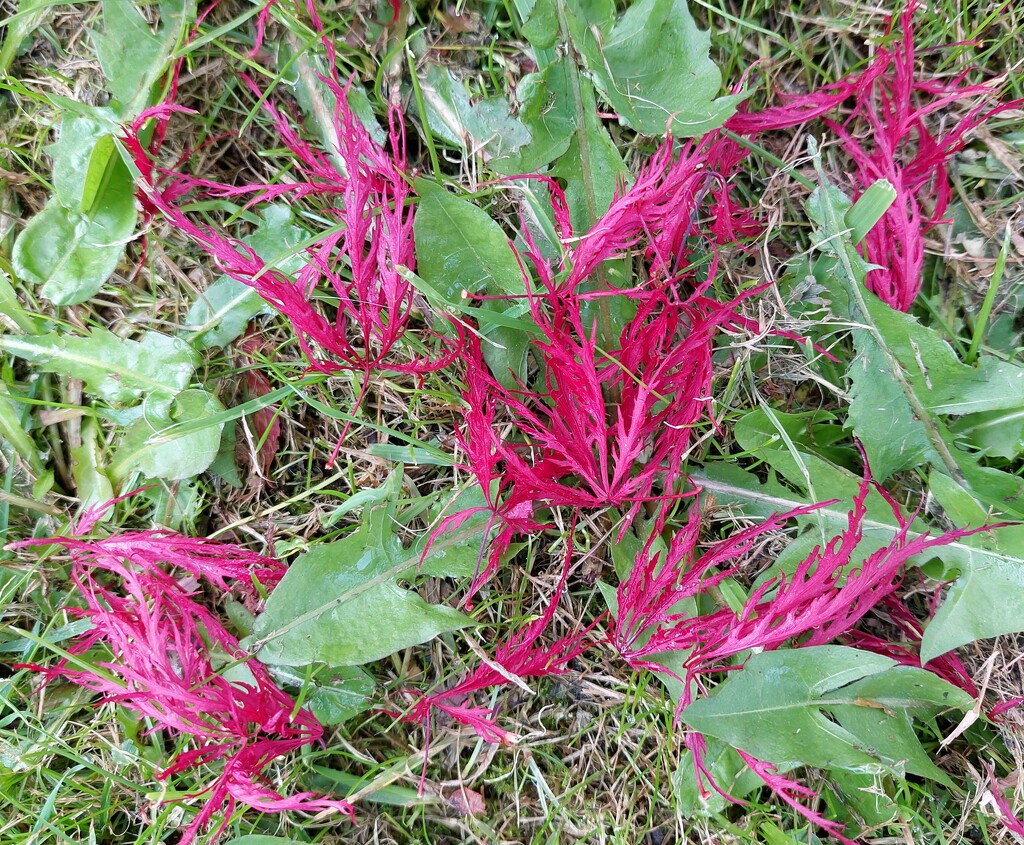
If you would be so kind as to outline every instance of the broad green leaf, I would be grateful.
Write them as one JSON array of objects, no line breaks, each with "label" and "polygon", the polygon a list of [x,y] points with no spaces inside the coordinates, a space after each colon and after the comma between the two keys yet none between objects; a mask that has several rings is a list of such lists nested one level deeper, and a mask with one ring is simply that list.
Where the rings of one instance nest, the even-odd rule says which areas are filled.
[{"label": "broad green leaf", "polygon": [[463,290],[477,292],[483,290],[503,294],[522,294],[526,291],[522,274],[505,232],[481,209],[470,202],[454,195],[435,183],[425,179],[418,179],[414,187],[420,197],[415,220],[417,273],[450,299],[459,299]]},{"label": "broad green leaf", "polygon": [[733,114],[746,95],[719,96],[722,82],[721,73],[709,57],[710,34],[696,27],[685,0],[637,0],[605,35],[597,36],[595,26],[588,27],[576,41],[602,94],[628,126],[649,136],[662,136],[668,131],[678,137],[697,137],[719,126]]},{"label": "broad green leaf", "polygon": [[951,650],[977,640],[1024,631],[1024,606],[1013,597],[1024,595],[1024,562],[1020,549],[1024,547],[1024,538],[1019,529],[1007,528],[997,533],[1014,532],[1016,549],[1014,553],[985,549],[981,539],[967,537],[958,547],[956,556],[943,555],[947,576],[956,578],[935,615],[925,628],[921,648],[921,660],[926,662]]},{"label": "broad green leaf", "polygon": [[741,671],[735,672],[709,697],[695,702],[683,711],[682,718],[692,728],[725,741],[755,757],[781,766],[804,765],[866,773],[889,772],[900,775],[911,773],[951,785],[948,777],[935,766],[914,734],[912,718],[930,719],[947,710],[967,710],[974,704],[971,696],[928,671],[899,665],[889,658],[841,646],[825,646],[754,654]]},{"label": "broad green leaf", "polygon": [[833,778],[826,788],[836,792],[837,811],[835,820],[841,823],[856,823],[862,828],[883,825],[894,821],[900,808],[890,795],[883,780],[876,775],[843,772],[841,777]]},{"label": "broad green leaf", "polygon": [[580,81],[585,123],[582,129],[578,126],[568,149],[558,160],[550,174],[562,179],[572,225],[574,232],[587,232],[610,207],[618,187],[630,181],[630,175],[615,143],[597,117],[597,106],[592,84],[581,76]]},{"label": "broad green leaf", "polygon": [[371,707],[376,686],[373,676],[359,667],[346,666],[329,669],[322,669],[309,678],[286,667],[270,667],[275,680],[281,683],[306,690],[304,704],[324,726],[343,724]]},{"label": "broad green leaf", "polygon": [[[136,469],[150,478],[173,480],[189,479],[207,470],[218,454],[223,423],[210,418],[224,409],[221,403],[211,394],[203,390],[194,389],[180,392],[163,412],[146,413],[127,429],[116,453],[111,470],[114,477],[123,478]],[[176,431],[176,423],[206,421],[206,426],[183,433]]]},{"label": "broad green leaf", "polygon": [[[509,389],[516,389],[526,381],[530,340],[530,334],[517,327],[495,326],[486,331],[482,347],[483,358],[499,383]],[[506,315],[524,316],[524,319],[532,319],[529,315],[529,306],[525,303],[504,307],[499,303],[489,302],[485,304],[485,310]]]},{"label": "broad green leaf", "polygon": [[463,84],[453,78],[449,70],[439,65],[428,65],[425,76],[419,80],[429,126],[436,135],[474,154],[484,152],[491,157],[498,157],[514,153],[531,141],[531,133],[520,121],[510,115],[508,102],[502,97],[492,97],[472,102]]},{"label": "broad green leaf", "polygon": [[516,92],[521,104],[518,119],[529,129],[530,141],[522,145],[514,152],[509,152],[488,162],[493,170],[501,174],[510,175],[535,172],[548,165],[568,150],[576,127],[576,116],[572,98],[569,59],[564,57],[537,73],[529,74],[522,79]]},{"label": "broad green leaf", "polygon": [[[416,571],[425,575],[437,576],[470,577],[477,572],[486,553],[486,541],[494,526],[490,510],[482,510],[465,520],[460,527],[461,542],[451,544],[440,544],[436,542],[430,543],[430,551],[418,566]],[[485,508],[486,501],[478,485],[474,484],[460,492],[446,503],[444,508],[432,514],[431,525],[439,522],[442,518],[474,508]],[[412,550],[421,556],[431,539],[428,531],[413,545]]]},{"label": "broad green leaf", "polygon": [[84,337],[53,334],[44,336],[0,335],[0,349],[34,363],[42,370],[81,380],[85,383],[85,390],[113,405],[131,404],[144,397],[170,396],[184,389],[190,382],[198,362],[196,352],[184,341],[154,332],[146,332],[139,341],[123,339],[105,329],[96,328]]},{"label": "broad green leaf", "polygon": [[[369,509],[361,528],[339,541],[318,545],[299,557],[268,600],[264,612],[256,619],[252,635],[242,643],[263,662],[271,665],[300,666],[320,663],[335,667],[360,665],[385,657],[403,648],[428,641],[440,634],[473,624],[472,620],[450,607],[428,604],[415,592],[398,586],[397,578],[413,574],[420,555],[406,550],[391,530],[400,475],[395,472],[386,483],[394,485],[387,504]],[[441,546],[454,545],[460,533],[454,531]],[[467,536],[476,530],[472,527],[461,532]]]},{"label": "broad green leaf", "polygon": [[80,209],[90,162],[95,146],[99,139],[117,130],[117,118],[110,108],[92,107],[88,114],[65,113],[59,127],[57,140],[46,148],[52,160],[52,178],[55,195],[63,206],[70,209]]},{"label": "broad green leaf", "polygon": [[[193,345],[199,350],[225,346],[242,334],[251,319],[260,313],[274,313],[272,309],[253,288],[229,277],[222,276],[206,289],[190,308],[182,327],[190,334]],[[294,224],[294,218],[290,209],[283,205],[270,205],[262,211],[263,218],[255,231],[241,240],[256,251],[260,258],[287,274],[297,272],[304,263],[303,253],[291,254],[306,236],[303,230]]]},{"label": "broad green leaf", "polygon": [[[1016,525],[968,537],[931,549],[924,560],[915,560],[919,566],[934,558],[942,561],[941,579],[953,581],[943,604],[924,632],[921,651],[924,662],[976,639],[1024,630],[1024,615],[1019,602],[1006,602],[1003,597],[1024,592],[1024,569],[1019,548],[1024,547],[1024,539]],[[693,480],[720,504],[738,506],[746,516],[761,517],[810,504],[805,493],[797,493],[774,480],[762,483],[756,476],[725,462],[712,462],[693,475]],[[856,483],[852,477],[844,481],[840,470],[806,456],[818,489],[829,491],[829,497],[839,494],[843,484],[851,485],[843,501],[819,510],[798,522],[812,527],[793,543],[803,543],[792,554],[788,547],[780,557],[779,566],[801,553],[806,553],[825,536],[835,536],[847,526],[849,505]],[[872,505],[873,492],[869,497],[868,515],[862,523],[865,553],[891,540],[897,529],[890,512],[887,519],[881,507]],[[777,450],[761,450],[758,455],[784,466],[788,454]],[[908,539],[917,538],[926,525],[908,531]],[[822,534],[814,521],[820,518]]]},{"label": "broad green leaf", "polygon": [[54,197],[29,221],[16,240],[12,257],[13,270],[25,281],[41,286],[39,293],[57,305],[69,305],[86,301],[94,295],[115,270],[123,252],[125,244],[134,231],[136,216],[131,179],[119,179],[107,186],[103,201],[91,219],[76,209],[65,208]]},{"label": "broad green leaf", "polygon": [[99,436],[99,427],[95,419],[87,417],[82,420],[81,431],[81,446],[69,448],[72,460],[72,473],[75,481],[80,510],[84,510],[94,505],[102,504],[114,498],[113,486],[103,467]]}]

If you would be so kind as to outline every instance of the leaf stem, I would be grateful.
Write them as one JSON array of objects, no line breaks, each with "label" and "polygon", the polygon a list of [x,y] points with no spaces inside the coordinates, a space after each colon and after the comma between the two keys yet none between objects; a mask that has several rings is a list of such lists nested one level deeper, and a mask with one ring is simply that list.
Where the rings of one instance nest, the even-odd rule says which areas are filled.
[{"label": "leaf stem", "polygon": [[[597,200],[594,188],[593,171],[590,146],[590,139],[587,129],[589,116],[587,112],[580,72],[581,57],[574,43],[568,21],[565,0],[555,0],[558,17],[560,36],[564,43],[570,59],[566,64],[569,76],[575,111],[575,133],[580,159],[581,176],[588,220],[588,228],[594,225],[599,217]],[[599,327],[604,343],[610,343],[614,341],[610,302],[603,297],[598,304]],[[602,263],[594,271],[601,289],[613,289]]]},{"label": "leaf stem", "polygon": [[[299,625],[319,617],[325,612],[353,599],[369,590],[401,575],[417,565],[422,557],[419,551],[413,551],[395,564],[366,581],[347,590],[319,606],[291,620],[284,625],[245,645],[248,653],[255,656],[271,641],[284,635]],[[434,543],[431,548],[439,550],[452,546],[458,545],[479,534],[479,526],[474,525],[453,533],[447,537]]]}]

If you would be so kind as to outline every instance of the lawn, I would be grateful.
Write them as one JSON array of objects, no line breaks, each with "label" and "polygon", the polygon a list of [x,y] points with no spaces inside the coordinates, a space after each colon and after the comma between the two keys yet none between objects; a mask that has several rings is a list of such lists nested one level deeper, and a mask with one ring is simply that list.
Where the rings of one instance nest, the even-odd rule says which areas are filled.
[{"label": "lawn", "polygon": [[0,845],[391,843],[1010,843],[1024,840],[1024,360],[1024,18],[1015,3],[778,4],[752,0],[540,0],[411,5],[403,0],[101,0],[87,3],[11,0],[0,5],[0,780]]}]

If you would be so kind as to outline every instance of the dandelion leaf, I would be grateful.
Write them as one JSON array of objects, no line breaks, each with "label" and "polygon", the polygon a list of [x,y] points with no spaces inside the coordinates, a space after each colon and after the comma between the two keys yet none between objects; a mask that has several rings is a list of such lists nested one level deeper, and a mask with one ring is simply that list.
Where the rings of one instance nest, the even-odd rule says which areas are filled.
[{"label": "dandelion leaf", "polygon": [[403,648],[426,642],[443,633],[474,624],[470,618],[447,606],[429,604],[414,591],[398,585],[398,577],[413,577],[419,555],[406,551],[392,530],[400,474],[394,473],[388,481],[393,491],[382,505],[370,509],[361,528],[339,541],[318,545],[297,558],[268,600],[264,611],[255,621],[252,635],[242,646],[251,649],[262,663],[278,666],[302,666],[318,663],[336,667],[361,665],[387,656]]},{"label": "dandelion leaf", "polygon": [[489,156],[500,156],[513,153],[531,140],[531,134],[526,126],[510,114],[509,104],[503,97],[494,96],[472,102],[464,85],[453,77],[450,71],[440,65],[429,65],[420,83],[428,124],[433,132],[448,142],[476,154],[485,153]]},{"label": "dandelion leaf", "polygon": [[697,28],[685,0],[638,0],[601,37],[595,34],[596,27],[590,27],[576,40],[603,96],[630,127],[646,135],[662,137],[667,131],[678,137],[697,137],[721,125],[734,113],[744,95],[719,96],[722,82],[721,73],[709,56],[710,34]]},{"label": "dandelion leaf", "polygon": [[829,293],[835,315],[861,326],[852,332],[856,356],[850,365],[849,423],[865,448],[874,477],[882,482],[893,473],[926,463],[948,474],[981,503],[1008,517],[1024,518],[1024,480],[978,463],[978,455],[959,447],[941,414],[990,411],[1015,406],[1015,397],[1023,391],[1024,371],[1018,377],[1017,368],[984,357],[976,369],[961,363],[950,345],[936,332],[920,324],[913,316],[893,310],[864,287],[868,266],[853,247],[843,221],[850,202],[831,186],[816,189],[808,204],[808,215],[816,226],[814,237],[823,255],[816,263],[815,276]]},{"label": "dandelion leaf", "polygon": [[86,336],[42,335],[38,336],[10,335],[0,337],[0,349],[34,363],[43,371],[55,373],[84,381],[86,391],[115,406],[134,403],[142,398],[169,397],[184,389],[192,378],[199,359],[195,352],[185,341],[155,332],[146,332],[138,341],[121,338],[106,329],[95,328]]},{"label": "dandelion leaf", "polygon": [[753,756],[781,767],[804,765],[866,773],[914,774],[952,786],[948,777],[933,764],[914,733],[913,719],[929,719],[948,709],[967,710],[974,704],[970,696],[932,673],[898,664],[888,658],[839,645],[755,653],[740,672],[732,673],[713,695],[692,704],[683,711],[682,718],[693,729],[723,740]]},{"label": "dandelion leaf", "polygon": [[547,66],[542,71],[526,75],[519,84],[516,93],[521,104],[518,119],[530,132],[530,141],[492,161],[490,165],[498,174],[513,175],[538,171],[558,158],[568,150],[577,124],[571,89],[571,77],[567,58],[563,57]]},{"label": "dandelion leaf", "polygon": [[[181,392],[162,411],[148,411],[126,430],[116,453],[111,471],[114,476],[124,478],[132,471],[138,470],[148,477],[177,481],[191,478],[207,470],[218,455],[224,423],[217,415],[225,409],[211,393],[197,389]],[[189,423],[189,428],[178,430],[181,423]]]}]

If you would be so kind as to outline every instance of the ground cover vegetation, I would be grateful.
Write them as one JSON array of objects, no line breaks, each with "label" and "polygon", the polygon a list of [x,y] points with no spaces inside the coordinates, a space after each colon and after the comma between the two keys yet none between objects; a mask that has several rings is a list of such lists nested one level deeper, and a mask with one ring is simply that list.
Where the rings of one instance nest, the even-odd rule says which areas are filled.
[{"label": "ground cover vegetation", "polygon": [[575,0],[442,4],[262,0],[54,3],[23,0],[4,6],[0,255],[2,489],[0,493],[0,842],[275,844],[351,842],[1010,842],[1022,837],[1024,482],[1022,22],[1014,5],[941,2],[880,9],[862,4]]}]

